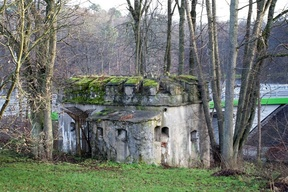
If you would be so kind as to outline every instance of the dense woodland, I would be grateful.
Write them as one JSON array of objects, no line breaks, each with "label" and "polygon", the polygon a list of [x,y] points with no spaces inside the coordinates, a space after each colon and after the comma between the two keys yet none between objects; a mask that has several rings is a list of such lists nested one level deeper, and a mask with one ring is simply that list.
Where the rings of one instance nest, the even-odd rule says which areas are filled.
[{"label": "dense woodland", "polygon": [[[202,97],[202,102],[214,160],[221,162],[221,166],[225,168],[236,168],[241,157],[241,151],[251,128],[259,95],[258,92],[260,83],[287,83],[287,57],[288,52],[287,47],[288,38],[287,7],[276,14],[275,7],[277,0],[247,1],[247,20],[238,20],[238,13],[241,9],[238,0],[230,0],[230,19],[225,22],[217,20],[216,8],[217,4],[216,0],[199,1],[195,0],[167,0],[165,7],[160,1],[152,6],[152,0],[127,0],[127,11],[125,15],[115,8],[105,11],[99,5],[93,4],[86,8],[79,5],[67,5],[65,1],[42,0],[37,1],[29,0],[5,0],[0,2],[0,39],[0,63],[1,91],[5,92],[4,96],[5,102],[0,111],[0,120],[16,86],[19,91],[19,98],[27,98],[31,113],[29,117],[32,125],[33,154],[40,159],[51,159],[53,142],[51,115],[51,94],[57,91],[64,80],[76,75],[140,75],[152,78],[157,78],[162,75],[177,74],[187,74],[197,76]],[[211,87],[211,95],[217,112],[220,144],[216,144],[211,121],[211,116],[208,103],[207,81]],[[240,79],[241,85],[237,114],[233,114],[234,87],[236,78]],[[225,112],[222,111],[221,95],[225,85]]]},{"label": "dense woodland", "polygon": [[[70,26],[61,29],[58,33],[58,49],[55,76],[61,78],[76,75],[90,75],[94,74],[101,75],[129,75],[134,74],[134,61],[135,47],[130,14],[124,15],[116,9],[112,8],[108,11],[102,10],[99,5],[95,11],[92,6],[88,8],[77,7],[73,13],[73,18],[68,18],[74,22]],[[146,16],[145,25],[141,26],[141,32],[145,37],[145,75],[156,77],[163,74],[165,65],[164,60],[166,43],[167,25],[167,16],[159,13],[155,9]],[[262,72],[262,83],[288,83],[287,75],[288,71],[287,63],[287,59],[283,57],[278,57],[267,60]],[[283,16],[283,20],[278,21],[273,27],[269,40],[269,50],[273,53],[286,49],[282,45],[288,42],[288,38],[287,34],[288,28],[288,24]],[[207,76],[208,81],[211,68],[207,54],[209,54],[208,41],[207,23],[201,24],[197,23],[196,31],[197,37],[197,43],[200,49],[201,55],[201,62],[205,69]],[[223,74],[225,74],[226,67],[228,64],[228,38],[229,22],[217,22],[217,27],[220,59],[223,67]],[[172,54],[172,66],[169,73],[174,74],[178,74],[178,59],[179,49],[178,45],[179,27],[178,29],[179,22],[175,12],[175,19],[173,19],[171,44]],[[185,67],[184,72],[189,74],[189,42],[188,27],[185,22]],[[243,42],[245,31],[245,23],[243,20],[239,26],[239,42]],[[243,57],[243,52],[244,46],[241,46],[238,57],[239,62],[237,68],[241,69],[241,63],[240,61]],[[237,70],[239,75],[242,70]]]}]

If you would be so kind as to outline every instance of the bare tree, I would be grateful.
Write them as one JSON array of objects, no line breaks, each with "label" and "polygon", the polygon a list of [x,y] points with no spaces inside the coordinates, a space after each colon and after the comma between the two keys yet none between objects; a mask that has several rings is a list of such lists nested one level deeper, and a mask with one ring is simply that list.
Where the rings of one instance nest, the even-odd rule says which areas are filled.
[{"label": "bare tree", "polygon": [[[176,0],[177,8],[178,6],[179,18],[179,50],[178,63],[179,61],[178,68],[178,75],[183,74],[184,70],[185,56],[185,12],[186,0],[181,0],[181,2],[180,4],[178,0]],[[190,11],[186,14],[189,14],[190,16]],[[191,35],[191,32],[190,33]]]},{"label": "bare tree", "polygon": [[[229,30],[231,46],[229,73],[227,74],[225,100],[225,124],[223,142],[223,163],[225,163],[224,167],[232,168],[237,166],[239,160],[241,160],[242,154],[242,149],[245,142],[250,131],[255,114],[257,101],[259,92],[259,75],[264,62],[263,55],[267,55],[268,39],[272,25],[273,24],[275,7],[277,0],[269,0],[265,1],[256,1],[257,12],[256,20],[253,25],[251,32],[250,31],[251,21],[249,13],[248,15],[245,39],[245,47],[241,79],[241,86],[235,124],[235,126],[233,120],[233,110],[234,88],[235,77],[236,57],[238,48],[237,39],[237,25],[234,19],[238,19],[236,13],[238,9],[236,0],[231,6],[230,31]],[[262,30],[265,16],[268,10],[268,14],[267,21],[264,30]],[[253,6],[251,0],[249,6]]]},{"label": "bare tree", "polygon": [[167,33],[166,46],[164,60],[164,71],[165,73],[170,72],[171,64],[171,47],[172,29],[172,19],[176,5],[175,3],[174,8],[172,8],[172,0],[168,0],[167,3],[167,19],[168,17],[167,24]]},{"label": "bare tree", "polygon": [[[194,61],[193,55],[192,51],[193,52],[192,48],[193,46],[193,42],[191,42],[191,37],[190,39],[190,43],[189,60],[189,74],[192,75],[196,75],[196,70],[195,72],[196,67]],[[192,23],[194,26],[194,31],[196,28],[196,12],[197,0],[192,0],[191,5],[191,12],[190,12]],[[191,33],[190,36],[192,36]]]},{"label": "bare tree", "polygon": [[232,168],[236,166],[233,161],[233,122],[233,103],[234,97],[235,75],[235,70],[237,58],[238,46],[237,38],[238,36],[238,8],[239,0],[231,0],[230,7],[230,12],[229,35],[229,64],[227,73],[225,93],[225,118],[224,122],[223,139],[222,154],[224,166],[230,167],[231,166]]},{"label": "bare tree", "polygon": [[1,119],[10,101],[13,92],[18,83],[20,74],[20,69],[29,53],[28,52],[27,48],[29,44],[30,33],[25,33],[29,24],[25,18],[26,14],[25,13],[25,9],[27,9],[27,5],[24,4],[24,0],[17,2],[11,2],[9,3],[5,0],[0,8],[1,17],[0,26],[0,30],[1,40],[0,44],[9,51],[9,58],[12,59],[6,62],[11,66],[8,75],[2,79],[0,86],[0,90],[7,90],[5,101],[1,107],[0,114],[0,119]]},{"label": "bare tree", "polygon": [[141,75],[145,74],[144,73],[144,67],[142,61],[142,46],[141,27],[141,23],[143,14],[149,7],[152,1],[150,0],[134,0],[134,5],[133,7],[130,0],[127,0],[128,8],[129,12],[130,12],[133,19],[133,29],[135,41],[135,48],[136,46],[135,53],[135,73]]},{"label": "bare tree", "polygon": [[[277,0],[260,1],[256,2],[257,8],[257,20],[253,23],[251,19],[253,3],[250,0],[249,8],[249,12],[246,25],[246,34],[243,42],[244,48],[244,57],[242,66],[241,89],[239,99],[239,103],[236,116],[236,123],[233,115],[234,107],[234,91],[236,75],[236,67],[240,66],[238,62],[242,60],[237,60],[238,52],[242,44],[238,45],[238,0],[231,0],[230,8],[229,51],[228,71],[226,71],[225,114],[222,113],[221,98],[221,71],[218,47],[218,43],[216,21],[216,2],[212,0],[212,4],[207,0],[206,5],[208,24],[208,33],[209,37],[208,50],[212,71],[211,75],[212,79],[211,85],[214,104],[217,114],[217,121],[219,132],[219,152],[211,123],[208,101],[207,89],[205,86],[205,81],[199,53],[196,42],[194,27],[192,18],[189,13],[189,4],[186,0],[186,11],[191,37],[193,58],[195,63],[198,68],[198,76],[203,102],[204,111],[212,148],[215,153],[213,158],[222,157],[222,168],[237,168],[238,162],[242,156],[242,149],[252,125],[253,120],[255,115],[255,111],[259,86],[259,75],[264,62],[263,58],[267,55],[268,39],[272,25],[274,20],[273,15]],[[264,22],[264,16],[269,9],[266,27],[261,31],[262,25]]]},{"label": "bare tree", "polygon": [[[51,112],[51,102],[52,84],[53,68],[56,55],[56,46],[57,16],[60,10],[61,5],[61,1],[56,2],[52,0],[39,1],[27,0],[23,0],[19,1],[11,1],[8,5],[5,0],[3,7],[2,5],[3,15],[8,19],[1,21],[1,35],[7,38],[8,43],[8,47],[11,53],[13,60],[17,67],[14,73],[13,82],[17,82],[21,74],[21,82],[26,92],[26,97],[28,98],[30,109],[30,116],[32,127],[33,151],[36,158],[51,160],[52,158],[53,144],[53,138]],[[11,17],[9,11],[12,10],[13,17]],[[14,86],[11,86],[11,90],[15,87],[15,83]]]}]

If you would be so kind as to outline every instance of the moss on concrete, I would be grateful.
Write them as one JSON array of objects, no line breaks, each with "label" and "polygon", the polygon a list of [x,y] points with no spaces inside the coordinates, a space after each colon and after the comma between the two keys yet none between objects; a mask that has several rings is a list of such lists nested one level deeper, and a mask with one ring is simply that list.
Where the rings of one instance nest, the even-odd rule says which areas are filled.
[{"label": "moss on concrete", "polygon": [[111,85],[119,85],[123,83],[127,80],[127,77],[119,76],[111,76],[111,78],[108,84]]},{"label": "moss on concrete", "polygon": [[[196,89],[197,79],[195,76],[187,75],[169,75],[164,78],[160,79],[147,79],[140,76],[130,76],[132,77],[125,76],[80,76],[71,78],[67,81],[67,85],[64,90],[65,96],[63,102],[71,103],[84,104],[107,105],[112,104],[116,104],[113,102],[117,102],[121,104],[126,104],[130,102],[136,105],[140,105],[141,101],[148,102],[143,100],[141,94],[153,96],[157,95],[160,84],[161,82],[162,89],[171,91],[178,91],[177,94],[180,94],[178,88],[170,84],[175,83],[180,86],[185,86],[187,90],[180,90],[181,94],[184,91],[194,94],[194,89]],[[126,93],[124,89],[121,89],[125,86],[135,86],[132,91],[135,91],[134,88],[137,89],[132,98],[124,97]],[[190,87],[185,85],[191,85]],[[110,86],[116,86],[114,87],[108,87]],[[108,95],[106,96],[106,90]]]},{"label": "moss on concrete", "polygon": [[134,76],[132,77],[128,77],[126,83],[125,81],[125,85],[138,85],[143,79],[143,77],[141,76]]},{"label": "moss on concrete", "polygon": [[143,82],[143,86],[146,87],[157,87],[159,84],[156,80],[152,79],[144,79]]},{"label": "moss on concrete", "polygon": [[[64,91],[66,95],[71,95],[69,96],[73,98],[71,99],[65,99],[64,102],[82,104],[104,104],[105,88],[106,83],[110,81],[111,77],[99,76],[81,76],[79,77],[74,77],[69,79],[69,88],[66,88]],[[93,98],[91,98],[91,94],[95,94]]]},{"label": "moss on concrete", "polygon": [[87,100],[87,104],[103,104],[105,101],[105,86],[111,79],[111,77],[105,76],[97,76],[99,77],[95,77],[94,80],[89,83],[89,90],[91,94],[94,94],[94,97],[92,98],[88,98]]}]

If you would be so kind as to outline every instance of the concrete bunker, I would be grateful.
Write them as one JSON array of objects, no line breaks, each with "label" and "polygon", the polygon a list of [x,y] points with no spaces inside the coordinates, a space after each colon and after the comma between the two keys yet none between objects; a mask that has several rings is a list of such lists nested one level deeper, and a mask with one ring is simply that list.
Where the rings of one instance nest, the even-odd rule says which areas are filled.
[{"label": "concrete bunker", "polygon": [[[69,80],[69,86],[66,90],[63,99],[63,110],[64,114],[68,114],[75,122],[76,140],[76,152],[90,152],[92,157],[99,159],[103,159],[112,160],[120,162],[142,162],[160,164],[167,164],[171,166],[188,167],[201,164],[208,167],[210,162],[209,139],[207,129],[203,122],[204,118],[197,80],[192,76],[182,76],[164,76],[157,79],[147,79],[138,76],[134,77],[99,76],[89,77],[77,77]],[[61,124],[65,127],[65,118],[62,118]]]}]

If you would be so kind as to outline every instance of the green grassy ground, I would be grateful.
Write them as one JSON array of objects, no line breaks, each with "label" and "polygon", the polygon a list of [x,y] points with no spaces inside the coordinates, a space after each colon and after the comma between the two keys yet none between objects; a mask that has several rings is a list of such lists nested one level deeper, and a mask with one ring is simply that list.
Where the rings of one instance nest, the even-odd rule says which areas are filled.
[{"label": "green grassy ground", "polygon": [[194,191],[208,192],[243,191],[258,191],[265,185],[264,182],[251,176],[244,175],[240,176],[221,177],[217,177],[210,175],[216,170],[189,169],[185,168],[171,168],[167,169],[157,166],[141,164],[118,164],[109,162],[103,163],[98,163],[94,160],[87,160],[77,164],[63,163],[59,163],[55,164],[51,163],[36,162],[28,158],[11,156],[4,155],[0,153],[0,191],[27,191],[31,192],[36,191],[110,191],[135,191],[139,192],[158,191]]}]

